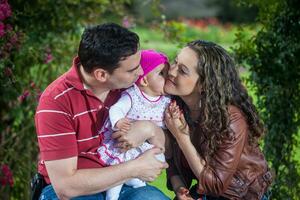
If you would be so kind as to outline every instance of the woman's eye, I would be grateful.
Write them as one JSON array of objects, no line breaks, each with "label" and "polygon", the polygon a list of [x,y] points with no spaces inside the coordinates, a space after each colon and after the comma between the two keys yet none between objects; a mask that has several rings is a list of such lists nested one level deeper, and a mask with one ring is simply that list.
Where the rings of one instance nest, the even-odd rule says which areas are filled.
[{"label": "woman's eye", "polygon": [[180,68],[179,71],[181,74],[187,74],[187,72]]}]

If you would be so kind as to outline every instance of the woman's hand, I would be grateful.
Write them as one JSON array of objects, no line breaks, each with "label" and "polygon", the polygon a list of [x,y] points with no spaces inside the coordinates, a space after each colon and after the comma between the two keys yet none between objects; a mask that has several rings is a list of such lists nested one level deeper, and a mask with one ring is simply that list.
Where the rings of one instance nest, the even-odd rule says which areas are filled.
[{"label": "woman's hand", "polygon": [[189,190],[188,189],[184,187],[179,187],[181,188],[177,189],[176,194],[177,199],[180,200],[193,200],[193,199],[189,193]]},{"label": "woman's hand", "polygon": [[177,140],[181,137],[189,137],[189,127],[186,121],[182,112],[177,105],[175,101],[172,101],[166,110],[165,113],[165,122],[167,127],[172,134]]}]

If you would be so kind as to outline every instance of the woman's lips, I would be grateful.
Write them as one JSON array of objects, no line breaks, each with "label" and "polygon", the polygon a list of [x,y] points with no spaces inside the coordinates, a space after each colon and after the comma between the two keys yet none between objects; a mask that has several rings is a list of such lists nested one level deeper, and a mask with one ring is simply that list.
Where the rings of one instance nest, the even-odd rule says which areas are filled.
[{"label": "woman's lips", "polygon": [[167,83],[172,83],[170,84],[175,85],[175,82],[170,79],[167,79]]}]

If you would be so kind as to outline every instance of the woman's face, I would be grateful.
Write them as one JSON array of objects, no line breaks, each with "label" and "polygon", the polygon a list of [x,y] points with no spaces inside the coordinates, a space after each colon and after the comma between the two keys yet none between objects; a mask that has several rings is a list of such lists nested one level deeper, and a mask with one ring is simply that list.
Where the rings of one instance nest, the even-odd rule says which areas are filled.
[{"label": "woman's face", "polygon": [[175,59],[174,63],[171,65],[168,71],[168,74],[164,88],[165,92],[168,94],[182,96],[187,96],[193,93],[197,88],[196,86],[199,78],[199,76],[196,70],[197,68],[198,59],[197,55],[195,51],[188,47],[184,47],[179,53]]}]

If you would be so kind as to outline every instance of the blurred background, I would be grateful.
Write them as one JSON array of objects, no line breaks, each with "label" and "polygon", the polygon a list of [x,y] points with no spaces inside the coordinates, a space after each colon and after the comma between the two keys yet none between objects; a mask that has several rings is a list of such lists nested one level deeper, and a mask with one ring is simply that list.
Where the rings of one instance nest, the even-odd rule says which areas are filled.
[{"label": "blurred background", "polygon": [[[152,48],[166,53],[172,62],[179,48],[189,41],[199,39],[212,41],[219,44],[229,51],[235,59],[242,79],[259,111],[266,125],[267,132],[260,145],[265,154],[270,165],[276,174],[276,178],[272,187],[273,199],[300,199],[300,149],[299,145],[300,133],[299,129],[300,121],[300,36],[300,20],[299,3],[295,0],[185,0],[66,0],[62,1],[44,0],[0,0],[0,81],[1,85],[0,114],[0,199],[30,199],[30,190],[29,183],[31,178],[36,171],[38,152],[37,140],[34,126],[34,116],[39,97],[47,85],[71,66],[72,60],[76,54],[81,35],[85,27],[106,22],[115,22],[135,32],[140,36],[141,48]],[[169,197],[174,197],[173,193],[167,190],[165,172],[152,184],[162,189]]]}]

